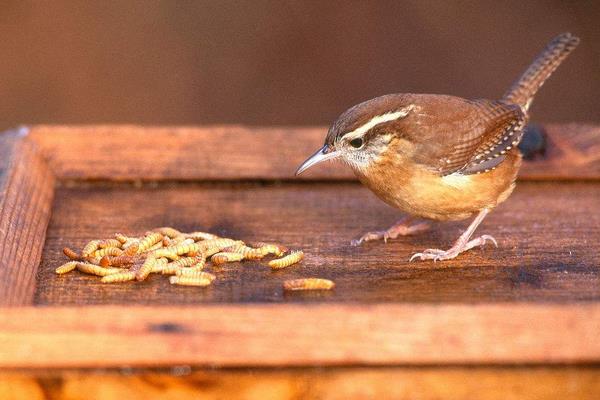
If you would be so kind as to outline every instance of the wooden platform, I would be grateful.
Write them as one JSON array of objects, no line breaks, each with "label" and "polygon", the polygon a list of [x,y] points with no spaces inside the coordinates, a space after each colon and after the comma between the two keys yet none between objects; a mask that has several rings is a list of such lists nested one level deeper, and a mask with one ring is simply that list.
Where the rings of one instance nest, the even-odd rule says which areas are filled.
[{"label": "wooden platform", "polygon": [[[553,364],[600,362],[600,127],[573,125],[547,125],[548,145],[545,153],[524,164],[516,192],[484,221],[478,231],[496,236],[500,246],[472,251],[446,263],[408,262],[409,255],[429,247],[448,247],[468,222],[438,224],[428,234],[355,248],[348,243],[365,231],[389,226],[401,215],[378,200],[341,165],[325,165],[298,179],[292,175],[299,163],[321,145],[324,128],[247,128],[231,126],[196,128],[148,128],[129,126],[72,127],[38,126],[0,134],[0,306],[0,368],[105,368],[189,365],[194,367],[265,368],[328,366],[390,367],[426,365]],[[185,230],[205,230],[246,240],[273,240],[307,252],[304,263],[275,273],[260,262],[227,265],[217,272],[217,282],[208,289],[174,287],[157,275],[140,284],[101,285],[98,280],[75,273],[59,277],[52,272],[64,259],[60,251],[65,246],[81,247],[87,240],[118,232],[139,233],[166,224]],[[283,293],[282,280],[306,276],[332,278],[337,284],[335,291],[320,293]]]}]

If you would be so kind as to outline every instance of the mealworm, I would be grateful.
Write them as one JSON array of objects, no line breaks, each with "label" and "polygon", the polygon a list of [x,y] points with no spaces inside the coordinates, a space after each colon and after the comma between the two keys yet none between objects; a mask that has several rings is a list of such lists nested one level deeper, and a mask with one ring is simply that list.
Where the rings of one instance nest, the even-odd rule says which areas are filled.
[{"label": "mealworm", "polygon": [[218,235],[211,234],[211,233],[196,231],[197,232],[192,232],[184,235],[186,236],[184,237],[191,238],[195,241],[199,241],[219,238]]},{"label": "mealworm", "polygon": [[301,251],[293,251],[292,253],[284,257],[276,259],[269,261],[268,265],[273,269],[279,269],[284,268],[296,263],[300,262],[304,257],[304,253]]},{"label": "mealworm", "polygon": [[211,260],[215,265],[223,264],[228,262],[232,262],[241,261],[244,257],[241,253],[226,252],[215,253],[211,258]]},{"label": "mealworm", "polygon": [[96,258],[101,258],[108,255],[109,256],[118,256],[123,255],[124,251],[119,248],[115,247],[105,247],[107,248],[99,249],[92,253],[92,256]]},{"label": "mealworm", "polygon": [[154,228],[154,232],[157,232],[164,236],[168,237],[169,238],[174,238],[182,235],[182,233],[176,229],[171,227],[163,227],[155,229]]},{"label": "mealworm", "polygon": [[112,274],[118,273],[123,270],[119,268],[105,268],[98,265],[91,264],[82,262],[77,262],[77,269],[81,272],[98,276],[106,276]]},{"label": "mealworm", "polygon": [[157,259],[152,268],[151,273],[161,273],[163,270],[168,264],[168,260],[165,258],[160,258],[158,259]]},{"label": "mealworm", "polygon": [[197,274],[195,273],[201,272],[205,265],[204,259],[203,261],[186,268],[181,268],[174,271],[175,274],[179,276],[184,275]]},{"label": "mealworm", "polygon": [[178,260],[171,263],[170,264],[171,266],[176,267],[182,268],[185,267],[189,267],[198,263],[200,259],[199,257],[183,257]]},{"label": "mealworm", "polygon": [[263,252],[266,254],[273,254],[279,257],[280,257],[284,254],[290,250],[285,246],[278,244],[272,243],[258,242],[257,242],[252,244],[253,247],[258,248]]},{"label": "mealworm", "polygon": [[156,232],[149,232],[149,234],[144,237],[139,243],[138,253],[142,253],[146,251],[155,244],[162,240],[164,236],[160,233]]},{"label": "mealworm", "polygon": [[181,244],[171,247],[167,248],[172,250],[175,254],[180,255],[186,254],[192,252],[198,253],[202,250],[200,246],[196,243],[190,243],[188,244]]},{"label": "mealworm", "polygon": [[105,267],[108,266],[119,266],[128,265],[132,264],[139,259],[138,257],[122,254],[124,255],[114,257],[104,256],[100,261],[100,265]]},{"label": "mealworm", "polygon": [[102,284],[103,283],[110,283],[123,282],[130,281],[135,279],[136,275],[134,271],[123,271],[125,272],[121,272],[105,276],[101,279]]},{"label": "mealworm", "polygon": [[126,243],[129,239],[127,236],[120,233],[116,233],[115,235],[115,239],[116,239],[122,244]]},{"label": "mealworm", "polygon": [[200,274],[205,274],[207,273],[200,272],[198,275],[173,276],[169,278],[170,283],[173,284],[191,286],[207,286],[211,284],[214,279],[203,275],[199,275]]},{"label": "mealworm", "polygon": [[84,261],[91,264],[97,265],[101,264],[100,263],[101,258],[95,257],[90,257],[92,256],[83,258]]},{"label": "mealworm", "polygon": [[67,273],[77,268],[78,261],[70,261],[60,266],[55,270],[56,274],[60,274],[59,275]]},{"label": "mealworm", "polygon": [[174,251],[173,252],[173,247],[169,247],[167,248],[163,248],[153,251],[152,254],[157,258],[161,258],[163,257],[168,258],[172,260],[177,260],[179,259],[179,255]]},{"label": "mealworm", "polygon": [[157,261],[156,257],[153,255],[149,255],[145,260],[141,267],[136,273],[136,278],[138,281],[142,281],[146,279],[149,274],[151,273],[153,268]]},{"label": "mealworm", "polygon": [[127,246],[125,244],[123,245],[124,253],[122,254],[129,256],[133,256],[137,254],[139,249],[139,244],[136,240],[136,242],[132,242],[131,244]]},{"label": "mealworm", "polygon": [[211,281],[211,282],[215,280],[216,276],[213,274],[207,272],[201,271],[196,271],[184,269],[185,270],[179,271],[182,273],[178,273],[177,276],[182,276],[197,279],[207,279]]},{"label": "mealworm", "polygon": [[242,255],[244,259],[259,259],[263,258],[266,254],[265,254],[259,249],[252,248],[247,246],[243,244],[238,244],[230,247],[223,249],[224,252],[229,252],[238,253]]},{"label": "mealworm", "polygon": [[147,251],[147,252],[151,252],[155,250],[159,249],[163,247],[163,242],[161,241],[148,248]]},{"label": "mealworm", "polygon": [[303,278],[301,279],[286,280],[283,284],[283,288],[290,291],[305,290],[329,290],[335,287],[335,283],[331,280],[318,278]]},{"label": "mealworm", "polygon": [[82,257],[89,257],[93,252],[97,250],[100,242],[99,240],[92,240],[86,244],[82,250]]},{"label": "mealworm", "polygon": [[81,260],[81,256],[73,250],[67,247],[65,247],[64,249],[63,247],[63,252],[66,256],[72,260]]},{"label": "mealworm", "polygon": [[211,239],[199,242],[197,244],[200,248],[205,250],[210,248],[217,247],[221,249],[232,246],[238,244],[243,244],[243,242],[227,238],[219,238],[215,239]]},{"label": "mealworm", "polygon": [[222,250],[218,247],[211,247],[203,250],[203,252],[205,256],[205,258],[207,258],[215,254],[220,252]]},{"label": "mealworm", "polygon": [[102,248],[115,247],[121,247],[122,243],[119,240],[115,239],[108,239],[101,241],[99,244],[99,248],[104,249]]}]

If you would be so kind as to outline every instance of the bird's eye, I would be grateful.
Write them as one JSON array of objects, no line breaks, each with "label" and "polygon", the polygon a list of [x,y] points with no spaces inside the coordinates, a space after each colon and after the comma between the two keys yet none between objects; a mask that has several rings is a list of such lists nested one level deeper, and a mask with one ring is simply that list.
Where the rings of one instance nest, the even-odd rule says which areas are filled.
[{"label": "bird's eye", "polygon": [[350,141],[350,145],[355,148],[358,149],[362,147],[364,142],[362,138],[357,138]]}]

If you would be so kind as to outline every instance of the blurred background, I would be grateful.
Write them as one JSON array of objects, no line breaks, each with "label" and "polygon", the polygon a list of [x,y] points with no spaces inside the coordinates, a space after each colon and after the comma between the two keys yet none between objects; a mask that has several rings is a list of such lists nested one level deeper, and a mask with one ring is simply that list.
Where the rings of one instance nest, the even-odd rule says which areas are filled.
[{"label": "blurred background", "polygon": [[582,37],[582,45],[540,92],[533,106],[533,121],[600,121],[597,96],[600,92],[600,1],[514,1],[316,1],[56,1],[13,1],[1,1],[0,24],[0,129],[23,123],[111,123],[176,124],[239,123],[257,125],[327,125],[352,104],[380,95],[395,92],[445,93],[471,98],[500,96],[555,34],[568,30]]}]

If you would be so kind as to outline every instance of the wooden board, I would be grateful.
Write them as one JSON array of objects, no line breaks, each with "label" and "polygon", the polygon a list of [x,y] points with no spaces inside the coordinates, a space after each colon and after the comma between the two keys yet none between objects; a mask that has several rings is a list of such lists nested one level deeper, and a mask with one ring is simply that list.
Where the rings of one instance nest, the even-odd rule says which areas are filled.
[{"label": "wooden board", "polygon": [[[499,248],[489,246],[444,263],[408,262],[410,255],[425,248],[451,245],[468,222],[439,223],[429,232],[384,243],[372,242],[360,247],[350,246],[350,241],[365,231],[382,228],[393,223],[399,216],[398,212],[382,203],[365,188],[356,183],[196,184],[136,188],[110,185],[58,189],[46,240],[35,297],[36,304],[52,305],[103,304],[179,304],[269,302],[444,303],[480,303],[506,301],[553,302],[600,302],[600,252],[589,249],[592,238],[600,238],[600,213],[589,211],[600,206],[600,185],[593,183],[544,183],[522,182],[510,200],[493,212],[480,228],[480,233],[491,234],[499,240]],[[306,252],[306,258],[301,264],[274,272],[263,261],[234,263],[212,270],[219,278],[213,287],[203,290],[171,286],[163,275],[153,275],[143,284],[104,285],[97,278],[75,273],[57,277],[53,270],[66,260],[61,251],[64,246],[80,248],[93,238],[109,237],[116,232],[142,234],[149,227],[172,225],[185,231],[200,229],[251,242],[261,240],[277,241]],[[282,280],[316,275],[332,279],[339,285],[333,292],[283,293]]]},{"label": "wooden board", "polygon": [[342,400],[372,398],[376,399],[471,400],[475,397],[479,400],[543,400],[550,399],[573,400],[596,400],[600,389],[600,370],[596,367],[585,366],[569,367],[474,367],[372,368],[307,368],[295,369],[209,370],[199,371],[180,366],[165,371],[152,371],[144,373],[126,368],[120,371],[93,370],[89,371],[41,371],[35,375],[24,373],[0,373],[0,398],[5,399],[107,400],[128,398],[159,399],[183,398],[204,399],[269,399],[273,400],[318,399]]},{"label": "wooden board", "polygon": [[[365,231],[389,226],[399,215],[351,179],[347,169],[324,166],[301,180],[292,180],[295,167],[321,143],[324,128],[253,128],[231,127],[186,128],[98,127],[60,127],[40,126],[0,135],[0,262],[0,313],[0,367],[81,367],[190,364],[195,365],[257,366],[536,363],[595,362],[600,360],[599,260],[595,246],[599,241],[600,176],[598,127],[590,126],[549,126],[547,153],[524,165],[516,193],[483,223],[479,232],[495,235],[501,245],[471,252],[446,263],[407,263],[409,255],[428,247],[447,246],[458,236],[465,223],[440,224],[424,235],[354,248],[348,242]],[[218,271],[215,285],[207,289],[171,287],[161,275],[139,284],[102,285],[96,280],[75,273],[60,277],[51,272],[63,259],[59,252],[64,245],[81,246],[88,239],[118,232],[139,233],[166,224],[185,230],[203,229],[248,240],[274,240],[308,252],[304,263],[276,273],[260,263],[230,264]],[[333,278],[338,284],[333,292],[285,294],[281,289],[282,280],[309,275]]]}]

